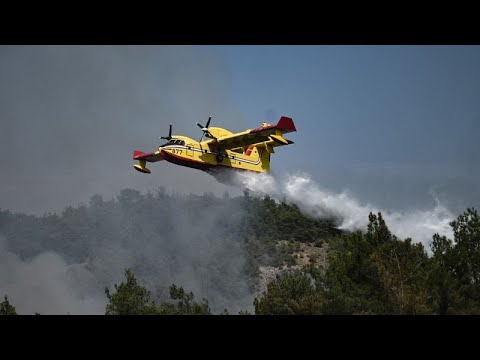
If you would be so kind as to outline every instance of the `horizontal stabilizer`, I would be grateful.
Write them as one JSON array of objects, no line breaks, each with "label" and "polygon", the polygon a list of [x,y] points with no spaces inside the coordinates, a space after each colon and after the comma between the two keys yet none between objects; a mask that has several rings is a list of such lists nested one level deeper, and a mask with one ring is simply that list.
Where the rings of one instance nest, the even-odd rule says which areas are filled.
[{"label": "horizontal stabilizer", "polygon": [[148,162],[155,162],[159,161],[164,160],[159,151],[152,153],[145,153],[141,151],[135,150],[134,149],[133,158],[135,160],[144,160]]},{"label": "horizontal stabilizer", "polygon": [[270,139],[271,138],[278,143],[282,145],[287,145],[289,144],[287,140],[281,136],[275,135],[270,135]]}]

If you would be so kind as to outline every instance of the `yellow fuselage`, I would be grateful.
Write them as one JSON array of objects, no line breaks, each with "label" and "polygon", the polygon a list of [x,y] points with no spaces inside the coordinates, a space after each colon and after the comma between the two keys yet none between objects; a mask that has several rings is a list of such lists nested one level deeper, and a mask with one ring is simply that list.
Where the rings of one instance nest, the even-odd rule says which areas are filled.
[{"label": "yellow fuselage", "polygon": [[241,148],[230,150],[219,150],[205,142],[200,142],[184,136],[173,136],[171,140],[166,144],[159,147],[160,155],[167,161],[180,165],[207,171],[217,167],[226,167],[243,170],[248,170],[258,172],[262,172],[269,171],[269,153],[254,146],[247,151]]}]

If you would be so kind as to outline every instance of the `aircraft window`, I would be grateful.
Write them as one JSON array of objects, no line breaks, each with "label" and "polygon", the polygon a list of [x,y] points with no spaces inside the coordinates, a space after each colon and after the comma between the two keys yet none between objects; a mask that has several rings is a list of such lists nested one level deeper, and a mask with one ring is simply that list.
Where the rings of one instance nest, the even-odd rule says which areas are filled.
[{"label": "aircraft window", "polygon": [[240,154],[243,154],[243,149],[241,148],[234,148],[236,149],[232,149],[232,151]]},{"label": "aircraft window", "polygon": [[172,140],[169,141],[159,146],[162,147],[172,144]]},{"label": "aircraft window", "polygon": [[171,138],[168,142],[160,146],[162,147],[167,145],[178,144],[185,145],[185,142],[182,140],[172,139]]}]

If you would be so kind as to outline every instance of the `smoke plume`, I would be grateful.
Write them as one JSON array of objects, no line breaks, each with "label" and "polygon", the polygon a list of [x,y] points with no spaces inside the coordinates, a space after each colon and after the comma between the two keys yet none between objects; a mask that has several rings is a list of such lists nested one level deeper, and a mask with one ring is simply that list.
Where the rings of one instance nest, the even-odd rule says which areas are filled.
[{"label": "smoke plume", "polygon": [[268,195],[276,199],[296,204],[302,211],[314,217],[333,217],[339,220],[339,229],[352,230],[365,230],[368,223],[368,213],[373,212],[381,212],[390,230],[401,239],[410,238],[414,241],[423,243],[428,252],[433,234],[438,233],[452,238],[453,233],[448,223],[454,219],[453,214],[435,198],[436,205],[430,209],[417,209],[406,211],[383,209],[368,203],[362,203],[347,191],[336,193],[322,187],[316,183],[306,174],[290,175],[282,179],[277,179],[271,175],[263,174],[237,174],[239,182],[252,191],[258,194]]},{"label": "smoke plume", "polygon": [[9,220],[8,213],[0,213],[0,223],[5,219],[3,229],[4,237],[0,250],[0,295],[8,295],[20,314],[32,314],[36,312],[43,314],[104,314],[107,300],[104,290],[106,286],[113,292],[113,285],[125,281],[124,272],[126,268],[132,269],[139,283],[151,291],[156,302],[170,301],[168,287],[174,284],[194,293],[197,301],[206,298],[213,312],[217,314],[226,309],[234,315],[241,310],[252,311],[253,298],[245,271],[246,254],[243,245],[241,225],[245,211],[239,202],[225,200],[208,193],[201,195],[169,195],[160,189],[155,193],[142,194],[135,190],[127,189],[120,192],[116,200],[106,201],[99,195],[92,197],[88,206],[65,209],[60,216],[54,215],[40,217],[13,215],[14,221]]},{"label": "smoke plume", "polygon": [[63,258],[54,252],[46,251],[28,260],[22,260],[15,254],[7,250],[4,238],[0,236],[0,292],[2,296],[7,295],[10,301],[16,308],[17,314],[33,314],[37,312],[41,314],[98,314],[105,310],[105,299],[101,297],[99,293],[90,291],[96,284],[94,277],[87,270],[83,270],[81,265],[67,265]]}]

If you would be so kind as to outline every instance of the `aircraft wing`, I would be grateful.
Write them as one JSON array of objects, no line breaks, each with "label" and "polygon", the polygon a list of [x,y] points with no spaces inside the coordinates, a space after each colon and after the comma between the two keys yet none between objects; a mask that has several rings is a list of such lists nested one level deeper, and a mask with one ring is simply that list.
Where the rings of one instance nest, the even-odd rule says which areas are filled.
[{"label": "aircraft wing", "polygon": [[158,151],[151,153],[145,153],[141,151],[135,150],[133,155],[133,159],[136,160],[143,160],[149,162],[155,162],[159,161],[164,160],[162,156],[160,155],[160,151]]},{"label": "aircraft wing", "polygon": [[264,142],[275,142],[279,145],[287,145],[293,143],[292,141],[286,139],[281,136],[285,133],[297,131],[292,119],[287,117],[282,117],[277,124],[244,131],[239,133],[233,134],[208,141],[209,144],[215,145],[225,150],[248,146],[254,144]]}]

